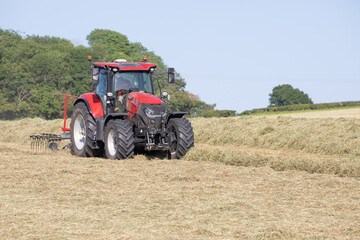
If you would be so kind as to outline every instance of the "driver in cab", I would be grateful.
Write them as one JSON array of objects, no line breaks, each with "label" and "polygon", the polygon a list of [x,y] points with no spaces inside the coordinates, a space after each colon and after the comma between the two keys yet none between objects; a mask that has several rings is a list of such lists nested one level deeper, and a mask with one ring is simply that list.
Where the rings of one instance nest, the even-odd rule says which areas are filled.
[{"label": "driver in cab", "polygon": [[126,101],[125,100],[130,88],[132,88],[132,85],[130,81],[126,79],[120,74],[116,74],[115,77],[115,83],[117,94],[117,99],[119,103],[115,109],[116,111],[125,112],[126,105]]}]

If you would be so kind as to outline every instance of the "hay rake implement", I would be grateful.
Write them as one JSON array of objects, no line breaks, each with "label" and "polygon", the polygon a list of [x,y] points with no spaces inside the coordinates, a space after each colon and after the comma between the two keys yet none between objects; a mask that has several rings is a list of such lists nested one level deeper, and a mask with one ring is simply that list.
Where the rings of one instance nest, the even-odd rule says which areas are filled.
[{"label": "hay rake implement", "polygon": [[[30,135],[31,143],[31,149],[32,151],[49,150],[57,150],[58,148],[58,142],[65,139],[70,139],[70,135],[71,134],[67,133],[61,135],[45,133],[40,134],[42,135]],[[67,145],[63,147],[63,149],[67,147]]]},{"label": "hay rake implement", "polygon": [[[77,98],[77,96],[74,96],[66,94],[65,95],[64,120],[64,127],[60,129],[63,131],[63,134],[42,133],[39,135],[30,135],[31,145],[31,150],[35,151],[46,150],[57,150],[58,148],[58,143],[63,140],[67,140],[71,138],[70,132],[70,128],[66,127],[67,105],[68,101],[68,97],[72,97]],[[61,149],[65,149],[70,145],[66,145]]]}]

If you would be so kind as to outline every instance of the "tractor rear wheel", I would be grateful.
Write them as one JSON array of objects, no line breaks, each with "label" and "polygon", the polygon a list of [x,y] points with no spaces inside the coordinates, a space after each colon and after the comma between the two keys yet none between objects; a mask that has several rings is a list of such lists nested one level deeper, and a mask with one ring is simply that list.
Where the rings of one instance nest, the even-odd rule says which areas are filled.
[{"label": "tractor rear wheel", "polygon": [[105,151],[107,159],[122,159],[131,158],[134,153],[134,135],[132,127],[129,122],[130,121],[118,119],[111,119],[107,124],[105,130],[105,139],[104,137],[105,145]]},{"label": "tractor rear wheel", "polygon": [[89,112],[88,107],[87,109],[86,105],[82,102],[75,104],[71,119],[71,151],[74,155],[82,157],[93,157],[99,155],[102,149],[96,149],[93,142],[94,138],[94,134],[96,130],[96,123],[94,119]]},{"label": "tractor rear wheel", "polygon": [[169,141],[170,145],[170,149],[168,153],[168,158],[171,159],[179,159],[185,155],[190,148],[194,147],[194,136],[193,129],[190,122],[187,119],[183,118],[174,118],[169,121],[168,127],[170,131]]}]

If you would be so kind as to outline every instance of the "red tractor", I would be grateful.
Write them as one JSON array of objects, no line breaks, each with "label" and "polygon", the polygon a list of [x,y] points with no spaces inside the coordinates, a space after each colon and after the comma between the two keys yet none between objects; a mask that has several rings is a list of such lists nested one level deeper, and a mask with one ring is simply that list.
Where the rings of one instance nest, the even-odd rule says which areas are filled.
[{"label": "red tractor", "polygon": [[129,62],[119,59],[112,63],[93,63],[92,70],[93,88],[94,92],[83,94],[76,100],[71,118],[71,150],[73,154],[83,157],[91,157],[105,154],[108,159],[125,159],[133,156],[135,147],[145,149],[146,151],[157,150],[168,151],[169,159],[178,159],[185,155],[190,148],[194,146],[194,136],[191,124],[184,116],[187,112],[168,112],[166,104],[166,93],[160,98],[154,95],[153,76],[167,74],[169,83],[175,83],[175,73],[173,68],[169,68],[167,72],[156,72],[156,64],[144,62]]}]

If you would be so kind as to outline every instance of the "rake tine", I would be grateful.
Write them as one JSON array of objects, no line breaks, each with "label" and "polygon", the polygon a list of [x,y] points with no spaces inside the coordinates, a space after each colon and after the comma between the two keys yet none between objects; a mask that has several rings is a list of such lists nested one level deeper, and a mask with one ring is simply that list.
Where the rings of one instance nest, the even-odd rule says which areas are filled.
[{"label": "rake tine", "polygon": [[33,143],[32,139],[32,135],[30,136],[31,144],[31,151],[32,149]]},{"label": "rake tine", "polygon": [[50,144],[52,141],[53,140],[49,138],[47,144],[47,150],[50,151]]},{"label": "rake tine", "polygon": [[40,150],[44,149],[43,148],[44,142],[43,144],[44,140],[44,133],[42,133],[40,139],[41,140],[40,145]]}]

